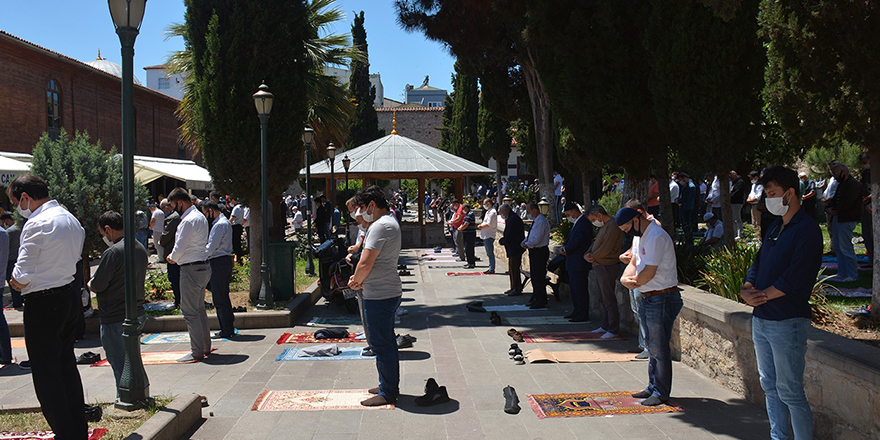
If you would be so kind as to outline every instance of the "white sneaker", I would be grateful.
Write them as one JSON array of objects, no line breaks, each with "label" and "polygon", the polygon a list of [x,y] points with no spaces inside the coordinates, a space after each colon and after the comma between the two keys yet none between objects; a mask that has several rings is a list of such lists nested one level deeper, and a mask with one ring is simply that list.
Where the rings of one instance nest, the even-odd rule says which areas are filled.
[{"label": "white sneaker", "polygon": [[607,332],[604,328],[600,327],[599,328],[592,330],[591,333],[605,333]]},{"label": "white sneaker", "polygon": [[365,336],[362,331],[361,333],[357,334],[355,337],[356,340],[366,340],[366,336]]},{"label": "white sneaker", "polygon": [[616,333],[606,332],[599,338],[602,339],[608,339],[617,337]]}]

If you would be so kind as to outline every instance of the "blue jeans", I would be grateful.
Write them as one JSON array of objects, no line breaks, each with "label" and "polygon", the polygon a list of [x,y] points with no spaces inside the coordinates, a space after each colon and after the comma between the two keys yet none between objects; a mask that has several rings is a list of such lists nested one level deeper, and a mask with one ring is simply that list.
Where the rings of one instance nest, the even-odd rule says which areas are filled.
[{"label": "blue jeans", "polygon": [[148,252],[148,239],[151,232],[150,230],[137,230],[136,235],[136,240],[141,243]]},{"label": "blue jeans", "polygon": [[0,304],[0,363],[10,363],[12,359],[12,353],[10,332],[3,309],[2,304]]},{"label": "blue jeans", "polygon": [[857,262],[855,252],[852,243],[853,231],[857,222],[838,222],[839,216],[834,216],[833,223],[833,235],[832,246],[838,260],[838,277],[856,279],[858,276]]},{"label": "blue jeans", "polygon": [[[101,342],[104,349],[106,358],[110,364],[115,377],[117,388],[119,384],[123,370],[125,355],[125,349],[123,336],[123,321],[115,323],[100,325],[100,332]],[[138,330],[139,336],[146,320],[146,315],[140,315],[138,318],[139,323]]]},{"label": "blue jeans", "polygon": [[640,292],[637,288],[633,290],[629,290],[630,298],[630,303],[633,314],[639,324],[639,347],[643,349],[647,349],[646,340],[646,330],[644,325],[642,325],[642,321],[640,313],[642,300],[643,300]]},{"label": "blue jeans", "polygon": [[394,327],[395,313],[401,302],[401,296],[382,300],[364,299],[365,329],[369,345],[376,356],[376,362],[379,375],[379,394],[390,399],[396,399],[399,394],[399,356]]},{"label": "blue jeans", "polygon": [[789,420],[793,429],[794,439],[812,439],[812,418],[811,409],[806,397],[803,382],[804,375],[807,332],[810,327],[810,320],[806,318],[795,318],[779,321],[774,321],[753,317],[752,334],[761,386],[765,393],[767,411],[770,424],[771,436],[772,440],[785,440],[792,439]]},{"label": "blue jeans", "polygon": [[492,238],[483,238],[483,244],[488,258],[489,266],[488,270],[495,272],[495,262],[494,245],[495,237]]},{"label": "blue jeans", "polygon": [[647,348],[650,356],[648,369],[649,383],[645,390],[655,396],[664,401],[669,399],[672,383],[672,364],[670,343],[673,324],[683,305],[679,291],[643,298],[641,306],[640,323],[646,332]]}]

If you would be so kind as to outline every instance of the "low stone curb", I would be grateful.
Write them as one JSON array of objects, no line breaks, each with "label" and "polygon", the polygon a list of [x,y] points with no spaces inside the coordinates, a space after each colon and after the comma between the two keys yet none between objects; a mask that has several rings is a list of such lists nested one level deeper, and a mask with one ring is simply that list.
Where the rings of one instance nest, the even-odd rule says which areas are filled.
[{"label": "low stone curb", "polygon": [[173,401],[160,410],[146,421],[134,432],[124,439],[128,440],[176,440],[185,436],[202,419],[201,402],[200,394],[189,394],[175,397]]}]

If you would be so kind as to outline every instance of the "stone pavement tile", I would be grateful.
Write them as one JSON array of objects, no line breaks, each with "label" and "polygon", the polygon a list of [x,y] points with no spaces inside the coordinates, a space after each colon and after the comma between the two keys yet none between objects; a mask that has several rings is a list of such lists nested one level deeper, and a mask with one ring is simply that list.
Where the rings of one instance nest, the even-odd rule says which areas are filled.
[{"label": "stone pavement tile", "polygon": [[526,403],[520,414],[526,416],[525,423],[525,429],[532,438],[556,439],[567,438],[577,438],[565,418],[552,418],[538,419],[533,413]]},{"label": "stone pavement tile", "polygon": [[[486,439],[510,440],[524,438],[528,435],[524,425],[524,410],[516,415],[508,414],[503,412],[503,398],[502,401],[502,406],[489,410],[478,410],[477,412],[481,425],[482,431]],[[570,436],[562,438],[572,438]]]},{"label": "stone pavement tile", "polygon": [[290,411],[288,412],[282,412],[280,418],[273,428],[269,438],[275,439],[304,440],[312,439],[318,426],[314,423],[317,413],[309,411]]},{"label": "stone pavement tile", "polygon": [[[612,425],[615,421],[615,417],[572,417],[563,419],[577,438],[589,438],[607,440],[614,440],[622,438],[617,431]],[[523,408],[528,410],[536,419],[537,417],[529,407]],[[544,421],[539,419],[539,423]]]},{"label": "stone pavement tile", "polygon": [[647,415],[614,415],[612,425],[620,436],[625,439],[644,438],[664,438],[666,437],[661,430],[654,425],[649,418],[657,416],[659,414],[651,414]]},{"label": "stone pavement tile", "polygon": [[401,399],[398,408],[392,411],[364,411],[360,426],[359,439],[388,439],[407,438],[425,440],[446,438],[446,428],[442,411],[449,411],[452,404],[445,404],[426,408],[415,406],[411,399]]},{"label": "stone pavement tile", "polygon": [[249,412],[257,397],[244,396],[240,397],[225,397],[209,406],[214,413],[216,417],[234,417],[238,418],[247,412]]},{"label": "stone pavement tile", "polygon": [[201,425],[187,438],[193,440],[212,440],[223,439],[235,425],[238,421],[238,417],[210,417],[209,412],[203,409],[203,416],[205,419]]},{"label": "stone pavement tile", "polygon": [[[323,411],[315,415],[320,414],[320,420],[315,434],[357,434],[360,429],[361,421],[363,414],[369,410],[349,410],[345,411]],[[387,410],[378,410],[382,412]]]},{"label": "stone pavement tile", "polygon": [[315,434],[312,438],[312,440],[357,440],[359,437],[355,434],[322,434],[318,433],[320,434]]},{"label": "stone pavement tile", "polygon": [[273,377],[274,373],[273,371],[249,371],[241,376],[240,382],[249,382],[266,383],[269,379]]},{"label": "stone pavement tile", "polygon": [[248,411],[243,415],[232,429],[227,434],[223,439],[230,440],[249,440],[270,439],[276,425],[284,413],[275,411],[267,412]]}]

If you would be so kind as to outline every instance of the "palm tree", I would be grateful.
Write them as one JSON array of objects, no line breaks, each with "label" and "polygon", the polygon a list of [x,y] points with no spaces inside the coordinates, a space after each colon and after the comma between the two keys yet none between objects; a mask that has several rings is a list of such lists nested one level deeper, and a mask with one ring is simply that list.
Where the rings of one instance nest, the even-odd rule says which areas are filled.
[{"label": "palm tree", "polygon": [[[344,14],[338,7],[334,7],[336,0],[311,0],[308,5],[311,40],[306,43],[306,52],[310,68],[310,74],[306,80],[309,105],[308,123],[315,129],[314,153],[318,157],[324,153],[324,148],[320,147],[331,142],[341,146],[348,134],[348,123],[354,112],[354,107],[348,98],[347,89],[332,76],[324,74],[324,65],[348,65],[351,59],[362,59],[364,54],[351,45],[349,33],[335,34],[326,31],[327,26],[344,19]],[[169,74],[182,74],[184,94],[176,112],[181,122],[180,133],[181,141],[194,152],[198,152],[200,148],[198,135],[200,122],[194,107],[194,92],[189,74],[194,66],[191,53],[186,47],[184,50],[172,52],[166,60],[166,68]],[[166,39],[185,36],[185,25],[181,23],[173,23],[166,28]]]}]

